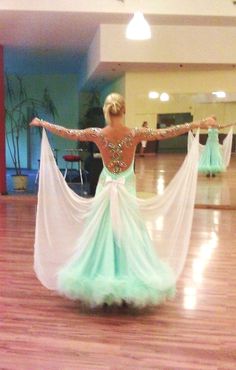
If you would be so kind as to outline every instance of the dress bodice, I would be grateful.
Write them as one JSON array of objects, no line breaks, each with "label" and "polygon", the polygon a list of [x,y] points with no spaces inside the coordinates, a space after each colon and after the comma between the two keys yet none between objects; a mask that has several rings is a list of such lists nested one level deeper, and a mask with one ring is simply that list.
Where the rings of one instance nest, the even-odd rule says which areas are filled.
[{"label": "dress bodice", "polygon": [[219,133],[218,129],[213,128],[209,128],[208,131],[208,140],[213,141],[219,142],[218,141],[218,133]]},{"label": "dress bodice", "polygon": [[120,139],[116,141],[112,141],[100,131],[99,139],[97,144],[101,153],[103,161],[104,166],[110,174],[118,174],[126,172],[130,167],[133,168],[133,160],[136,144],[134,138],[133,132],[132,130]]}]

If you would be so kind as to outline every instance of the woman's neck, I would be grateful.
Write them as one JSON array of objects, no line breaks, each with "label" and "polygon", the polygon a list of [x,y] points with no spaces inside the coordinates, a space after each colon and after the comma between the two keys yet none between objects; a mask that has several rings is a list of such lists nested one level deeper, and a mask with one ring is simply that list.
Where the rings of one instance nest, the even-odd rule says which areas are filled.
[{"label": "woman's neck", "polygon": [[124,119],[123,115],[121,116],[114,116],[111,118],[110,127],[115,128],[113,129],[118,129],[122,127],[124,127]]}]

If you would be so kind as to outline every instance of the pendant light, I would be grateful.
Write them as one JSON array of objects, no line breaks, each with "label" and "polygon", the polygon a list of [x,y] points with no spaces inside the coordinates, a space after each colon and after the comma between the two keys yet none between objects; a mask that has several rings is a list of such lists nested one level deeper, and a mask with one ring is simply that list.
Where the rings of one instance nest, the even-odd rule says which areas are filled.
[{"label": "pendant light", "polygon": [[150,27],[143,14],[139,11],[136,11],[138,12],[135,12],[133,17],[129,23],[126,29],[126,38],[133,40],[146,40],[151,38],[151,31]]}]

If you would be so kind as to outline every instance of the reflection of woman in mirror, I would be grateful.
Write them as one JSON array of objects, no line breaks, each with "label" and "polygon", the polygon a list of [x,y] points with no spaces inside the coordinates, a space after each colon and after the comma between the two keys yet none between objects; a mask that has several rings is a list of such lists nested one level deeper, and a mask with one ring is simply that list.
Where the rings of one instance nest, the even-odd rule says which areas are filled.
[{"label": "reflection of woman in mirror", "polygon": [[[214,177],[218,174],[226,171],[226,165],[224,160],[223,155],[222,147],[219,142],[219,130],[211,126],[208,130],[208,135],[206,143],[200,157],[199,164],[199,172],[204,174],[208,177]],[[221,126],[220,129],[228,126]]]},{"label": "reflection of woman in mirror", "polygon": [[[120,95],[112,93],[105,99],[104,112],[107,125],[104,129],[92,128],[83,130],[69,129],[34,118],[31,125],[40,126],[59,136],[76,141],[90,141],[96,143],[101,153],[104,165],[99,181],[95,197],[88,199],[77,196],[69,189],[55,164],[44,132],[43,134],[36,228],[35,247],[35,270],[39,279],[48,288],[54,290],[71,299],[77,299],[93,307],[105,304],[110,305],[114,304],[121,305],[125,302],[137,307],[159,304],[174,294],[176,281],[183,267],[189,240],[194,203],[197,163],[194,159],[198,153],[198,139],[193,145],[191,151],[164,198],[155,197],[151,200],[137,199],[135,191],[135,176],[133,170],[133,164],[136,147],[142,140],[151,141],[168,139],[187,133],[192,129],[214,127],[218,126],[213,116],[199,122],[188,123],[164,129],[137,128],[131,129],[125,126],[125,101]],[[160,232],[158,220],[162,219],[165,213],[165,229]],[[163,249],[164,256],[159,258],[158,247]],[[147,224],[151,230],[149,235]]]},{"label": "reflection of woman in mirror", "polygon": [[[145,155],[144,153],[146,149],[147,145],[147,141],[146,140],[142,140],[141,142],[140,155],[141,156],[143,157]],[[148,128],[148,122],[146,121],[144,121],[142,125],[143,128]]]}]

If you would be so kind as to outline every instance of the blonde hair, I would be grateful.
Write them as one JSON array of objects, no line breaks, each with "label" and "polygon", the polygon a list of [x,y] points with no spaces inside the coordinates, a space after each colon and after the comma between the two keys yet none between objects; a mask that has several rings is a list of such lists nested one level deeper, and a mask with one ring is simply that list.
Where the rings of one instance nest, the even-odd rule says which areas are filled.
[{"label": "blonde hair", "polygon": [[124,99],[120,94],[116,93],[110,93],[106,98],[104,103],[103,110],[105,118],[107,124],[110,124],[111,120],[111,116],[119,116],[125,113],[125,103]]}]

